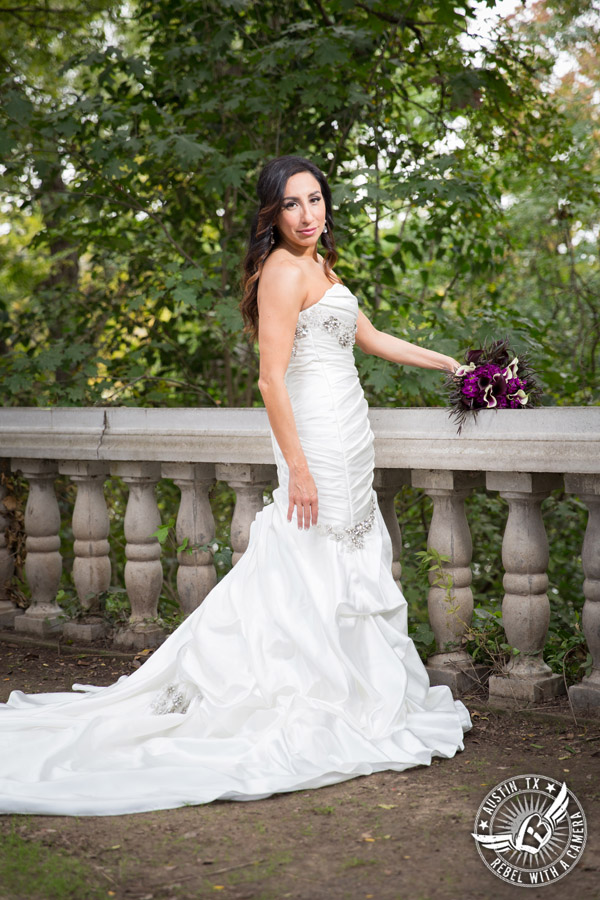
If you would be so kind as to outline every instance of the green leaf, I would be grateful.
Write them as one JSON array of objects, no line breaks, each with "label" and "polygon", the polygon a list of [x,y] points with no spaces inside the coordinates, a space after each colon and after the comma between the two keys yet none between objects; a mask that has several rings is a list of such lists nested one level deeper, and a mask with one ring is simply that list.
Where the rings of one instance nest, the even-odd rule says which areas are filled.
[{"label": "green leaf", "polygon": [[171,532],[175,526],[175,521],[172,517],[167,523],[162,525],[154,532],[149,536],[156,537],[158,541],[161,545],[165,544]]},{"label": "green leaf", "polygon": [[213,152],[211,147],[207,144],[203,142],[198,142],[186,135],[174,135],[172,141],[175,154],[183,163],[190,164],[195,162],[205,157]]},{"label": "green leaf", "polygon": [[29,99],[19,92],[13,91],[7,92],[7,98],[3,104],[4,111],[7,116],[21,126],[27,126],[29,123],[34,113],[34,108]]},{"label": "green leaf", "polygon": [[173,291],[172,295],[174,300],[188,306],[194,307],[196,304],[198,296],[197,287],[181,284]]}]

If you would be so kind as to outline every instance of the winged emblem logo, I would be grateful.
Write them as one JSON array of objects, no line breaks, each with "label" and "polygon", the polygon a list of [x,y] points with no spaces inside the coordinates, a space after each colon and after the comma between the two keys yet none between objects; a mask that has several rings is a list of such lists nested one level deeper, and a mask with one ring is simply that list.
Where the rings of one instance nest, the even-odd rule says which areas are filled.
[{"label": "winged emblem logo", "polygon": [[563,782],[558,794],[549,807],[542,812],[532,812],[519,823],[515,820],[515,826],[512,830],[496,834],[482,835],[471,833],[475,840],[488,849],[498,852],[513,850],[526,853],[534,856],[540,852],[552,838],[556,827],[567,814],[569,799],[567,785]]}]

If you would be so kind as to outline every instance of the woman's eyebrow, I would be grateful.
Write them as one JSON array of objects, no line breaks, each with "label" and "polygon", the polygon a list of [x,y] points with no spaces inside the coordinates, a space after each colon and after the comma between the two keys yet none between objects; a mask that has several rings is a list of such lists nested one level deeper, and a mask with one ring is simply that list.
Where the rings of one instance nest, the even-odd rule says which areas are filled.
[{"label": "woman's eyebrow", "polygon": [[[293,200],[297,201],[299,198],[292,196],[288,196],[290,197],[284,197],[282,202]],[[307,195],[310,197],[322,193],[318,190],[316,190]]]}]

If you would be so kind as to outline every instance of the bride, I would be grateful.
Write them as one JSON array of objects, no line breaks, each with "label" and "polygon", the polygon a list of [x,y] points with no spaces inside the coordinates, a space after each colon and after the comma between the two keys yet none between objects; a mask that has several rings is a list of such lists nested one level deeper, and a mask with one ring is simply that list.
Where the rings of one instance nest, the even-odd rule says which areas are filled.
[{"label": "bride", "polygon": [[0,812],[79,815],[112,815],[207,803],[215,799],[246,801],[266,798],[276,793],[324,786],[381,770],[401,771],[464,750],[463,734],[472,727],[468,711],[446,686],[433,686],[407,632],[406,602],[391,575],[392,550],[373,487],[373,437],[353,355],[353,345],[396,363],[453,372],[458,361],[376,330],[359,309],[357,299],[332,271],[336,259],[330,189],[320,169],[301,157],[285,156],[268,162],[258,180],[259,207],[250,235],[241,308],[249,331],[258,338],[260,354],[259,386],[269,418],[279,483],[271,503],[258,513],[251,527],[248,548],[238,564],[139,669],[106,687],[73,684],[73,692],[34,694],[12,691],[7,704],[0,704]]}]

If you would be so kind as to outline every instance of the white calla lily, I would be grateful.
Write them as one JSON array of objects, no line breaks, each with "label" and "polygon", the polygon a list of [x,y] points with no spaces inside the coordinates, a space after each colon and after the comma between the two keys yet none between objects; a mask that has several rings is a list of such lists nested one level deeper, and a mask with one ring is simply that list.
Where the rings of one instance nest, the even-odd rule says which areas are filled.
[{"label": "white calla lily", "polygon": [[527,394],[521,389],[510,395],[508,395],[510,400],[515,398],[519,399],[520,404],[523,406],[527,404],[529,398]]},{"label": "white calla lily", "polygon": [[484,394],[484,400],[486,404],[487,408],[495,408],[497,405],[497,401],[495,396],[491,393],[492,389],[492,385],[488,385],[485,389]]},{"label": "white calla lily", "polygon": [[509,379],[513,379],[517,377],[518,357],[515,356],[510,364],[506,368],[503,373],[505,378]]},{"label": "white calla lily", "polygon": [[469,364],[460,366],[455,370],[454,375],[460,377],[461,377],[474,371],[476,367],[474,363]]}]

